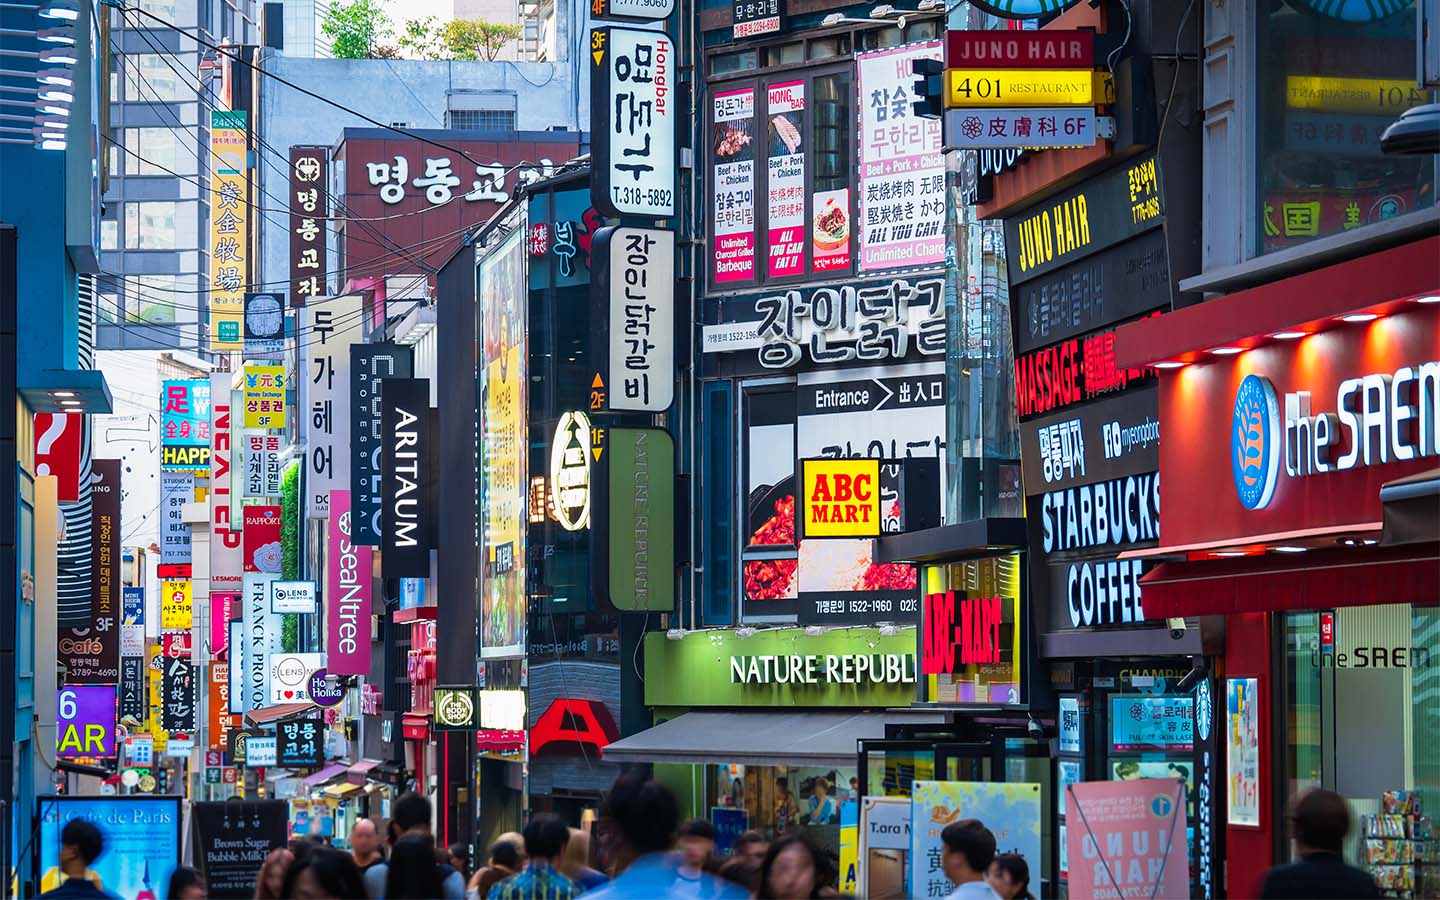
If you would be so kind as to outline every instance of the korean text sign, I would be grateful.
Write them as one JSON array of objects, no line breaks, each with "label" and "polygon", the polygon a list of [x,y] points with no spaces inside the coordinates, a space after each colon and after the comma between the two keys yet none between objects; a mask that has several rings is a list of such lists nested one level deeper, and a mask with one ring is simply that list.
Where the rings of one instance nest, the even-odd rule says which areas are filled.
[{"label": "korean text sign", "polygon": [[161,629],[188,629],[192,627],[193,619],[193,583],[189,580],[167,580],[161,582]]},{"label": "korean text sign", "polygon": [[247,429],[280,429],[286,427],[286,390],[288,382],[284,366],[246,365],[243,371],[243,400],[244,406],[243,427]]},{"label": "korean text sign", "polygon": [[675,214],[676,128],[675,49],[666,33],[622,28],[598,28],[590,30],[590,57],[592,61],[592,154],[595,172],[592,182],[592,198],[596,208],[606,214],[666,218]]},{"label": "korean text sign", "polygon": [[326,262],[328,195],[328,149],[320,146],[292,146],[289,150],[290,177],[289,216],[290,288],[292,306],[303,307],[309,301],[329,293]]},{"label": "korean text sign", "polygon": [[608,308],[608,409],[663,413],[673,401],[674,365],[674,232],[664,230],[620,227],[598,231],[594,246],[605,257],[602,277],[593,282]]},{"label": "korean text sign", "polygon": [[1068,869],[1070,896],[1106,900],[1149,896],[1159,900],[1182,900],[1190,896],[1184,786],[1179,779],[1159,778],[1130,781],[1090,782],[1068,785],[1066,799]]},{"label": "korean text sign", "polygon": [[162,453],[161,468],[165,470],[194,470],[207,468],[209,461],[211,389],[209,381],[204,379],[183,379],[162,381],[160,433]]},{"label": "korean text sign", "polygon": [[716,93],[712,98],[713,220],[714,278],[716,282],[753,281],[755,258],[755,90],[747,88]]},{"label": "korean text sign", "polygon": [[1190,751],[1193,746],[1193,698],[1186,696],[1118,695],[1110,696],[1111,749],[1117,752],[1160,750]]},{"label": "korean text sign", "polygon": [[952,887],[943,870],[941,834],[946,826],[962,819],[979,819],[995,836],[997,853],[1017,853],[1029,860],[1041,860],[1041,785],[1032,783],[982,783],[917,780],[913,782],[911,810],[910,883],[911,895],[921,897],[947,896]]},{"label": "korean text sign", "polygon": [[348,438],[351,418],[350,345],[360,341],[364,323],[360,295],[347,295],[306,307],[303,317],[305,376],[301,386],[303,392],[304,430],[309,468],[304,481],[307,494],[304,505],[306,518],[327,518],[330,491],[338,489],[349,490],[351,466]]}]

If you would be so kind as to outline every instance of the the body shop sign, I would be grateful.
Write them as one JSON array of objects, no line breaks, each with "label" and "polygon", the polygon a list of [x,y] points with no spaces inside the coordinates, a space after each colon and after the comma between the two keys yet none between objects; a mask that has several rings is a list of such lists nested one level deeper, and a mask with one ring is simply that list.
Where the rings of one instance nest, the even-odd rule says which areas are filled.
[{"label": "the body shop sign", "polygon": [[754,280],[755,246],[755,90],[748,87],[743,89],[716,93],[712,99],[711,135],[714,164],[713,198],[713,232],[714,279],[717,283]]},{"label": "the body shop sign", "polygon": [[607,215],[665,218],[675,215],[676,129],[675,48],[665,32],[615,28],[591,29],[589,55],[592,66],[592,199],[596,208]]},{"label": "the body shop sign", "polygon": [[338,675],[368,675],[370,671],[370,646],[369,623],[371,600],[372,547],[354,544],[349,491],[331,491],[329,503],[330,509],[328,558],[329,564],[326,597],[326,647],[328,673]]}]

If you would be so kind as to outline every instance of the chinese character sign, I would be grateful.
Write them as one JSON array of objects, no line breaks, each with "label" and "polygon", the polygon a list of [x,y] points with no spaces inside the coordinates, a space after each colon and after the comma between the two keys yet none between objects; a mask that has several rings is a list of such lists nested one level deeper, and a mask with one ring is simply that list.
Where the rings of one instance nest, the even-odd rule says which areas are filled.
[{"label": "chinese character sign", "polygon": [[1193,746],[1193,699],[1188,696],[1110,695],[1110,707],[1111,749],[1116,752],[1148,751],[1152,750],[1189,751]]},{"label": "chinese character sign", "polygon": [[250,207],[247,196],[249,175],[246,144],[247,114],[243,111],[217,111],[211,111],[210,146],[211,154],[209,255],[210,259],[210,350],[215,351],[239,350],[242,346],[243,295],[247,280]]},{"label": "chinese character sign", "polygon": [[277,435],[258,435],[248,434],[243,436],[244,444],[244,471],[245,497],[279,497],[281,490],[281,475],[280,456],[282,439]]},{"label": "chinese character sign", "polygon": [[767,91],[768,115],[768,275],[773,279],[803,273],[805,260],[805,161],[803,139],[805,132],[805,81],[795,81],[770,86]]},{"label": "chinese character sign", "polygon": [[716,282],[743,281],[753,280],[755,247],[755,90],[749,87],[740,90],[719,92],[713,96],[711,126],[713,169],[713,230],[714,278]]},{"label": "chinese character sign", "polygon": [[350,344],[362,341],[363,320],[360,295],[347,295],[308,306],[303,316],[303,333],[309,336],[303,341],[304,373],[301,381],[303,420],[308,470],[303,480],[306,491],[305,514],[307,518],[325,519],[329,513],[329,495],[332,490],[348,490],[350,485],[351,457],[348,445],[351,412],[350,375]]},{"label": "chinese character sign", "polygon": [[621,227],[601,231],[606,272],[595,283],[608,299],[609,354],[608,371],[609,382],[608,409],[616,410],[664,412],[673,400],[674,364],[674,232],[662,230]]},{"label": "chinese character sign", "polygon": [[162,451],[161,468],[167,470],[203,470],[209,463],[211,396],[209,381],[204,379],[163,380],[160,407],[160,436]]},{"label": "chinese character sign", "polygon": [[997,853],[1017,853],[1032,861],[1041,860],[1041,785],[1031,783],[981,783],[916,780],[912,786],[910,874],[911,895],[918,897],[946,897],[955,889],[943,872],[941,832],[951,823],[965,819],[979,819],[995,836]]},{"label": "chinese character sign", "polygon": [[328,293],[328,280],[326,272],[328,188],[328,148],[313,146],[292,146],[289,151],[289,230],[291,306],[304,307],[311,301]]},{"label": "chinese character sign", "polygon": [[943,230],[946,212],[940,120],[913,116],[914,59],[942,59],[942,43],[935,41],[857,55],[857,79],[860,126],[859,145],[860,271],[941,264],[946,246]]},{"label": "chinese character sign", "polygon": [[665,218],[675,214],[676,129],[675,48],[666,33],[622,28],[591,29],[589,54],[592,61],[592,156],[595,172],[592,182],[592,195],[595,207],[606,214]]},{"label": "chinese character sign", "polygon": [[286,391],[288,380],[284,366],[256,365],[246,365],[243,371],[243,401],[244,407],[243,428],[248,429],[283,429],[286,425]]}]

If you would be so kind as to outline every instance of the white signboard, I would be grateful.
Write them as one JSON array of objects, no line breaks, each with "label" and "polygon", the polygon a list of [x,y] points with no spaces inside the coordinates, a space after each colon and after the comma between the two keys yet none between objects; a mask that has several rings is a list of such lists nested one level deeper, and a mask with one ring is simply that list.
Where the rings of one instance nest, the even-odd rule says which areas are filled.
[{"label": "white signboard", "polygon": [[277,614],[310,614],[316,612],[317,596],[316,584],[311,581],[275,581],[271,587],[271,612]]},{"label": "white signboard", "polygon": [[945,146],[957,149],[1089,147],[1096,143],[1096,118],[1094,107],[1062,107],[1058,108],[983,108],[952,109],[945,113],[944,126]]},{"label": "white signboard", "polygon": [[273,736],[252,736],[246,741],[245,764],[247,768],[273,767],[277,764],[277,738]]},{"label": "white signboard", "polygon": [[272,653],[270,660],[270,702],[277,704],[305,702],[310,700],[309,687],[311,676],[325,666],[325,653]]},{"label": "white signboard", "polygon": [[676,47],[664,32],[619,28],[592,29],[589,51],[592,64],[592,158],[595,172],[592,184],[592,200],[602,213],[660,218],[672,217],[677,209],[675,193],[677,100],[675,70]]},{"label": "white signboard", "polygon": [[305,480],[305,517],[312,519],[328,519],[330,490],[350,488],[350,344],[361,342],[363,325],[361,296],[343,296],[313,301],[302,310],[305,361],[304,378],[299,379],[308,467]]},{"label": "white signboard", "polygon": [[487,729],[522,730],[526,728],[526,715],[525,692],[520,690],[481,690],[479,694],[480,698],[480,726]]},{"label": "white signboard", "polygon": [[160,564],[165,565],[180,564],[192,564],[191,529],[183,520],[183,506],[194,500],[194,474],[189,472],[161,471],[161,495]]},{"label": "white signboard", "polygon": [[609,299],[609,382],[608,403],[610,410],[664,412],[672,404],[674,376],[674,233],[666,230],[619,227],[610,232],[605,283]]},{"label": "white signboard", "polygon": [[265,498],[279,496],[281,491],[281,474],[280,457],[282,438],[277,435],[244,434],[243,438],[244,482],[244,497]]},{"label": "white signboard", "polygon": [[592,5],[592,14],[597,18],[604,19],[612,17],[619,18],[653,20],[658,21],[666,18],[675,10],[675,0],[603,0],[603,11],[596,5]]},{"label": "white signboard", "polygon": [[244,708],[247,712],[263,708],[271,703],[270,678],[270,661],[273,654],[280,652],[282,645],[282,618],[270,611],[270,587],[278,577],[271,573],[244,573],[243,608],[243,631],[241,643],[244,669],[243,676]]}]

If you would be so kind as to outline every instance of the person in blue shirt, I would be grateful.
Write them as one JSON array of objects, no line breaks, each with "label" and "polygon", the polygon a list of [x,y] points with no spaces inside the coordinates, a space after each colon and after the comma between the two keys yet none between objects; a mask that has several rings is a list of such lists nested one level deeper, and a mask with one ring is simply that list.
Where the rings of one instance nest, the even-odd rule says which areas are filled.
[{"label": "person in blue shirt", "polygon": [[60,868],[65,880],[55,888],[40,895],[46,898],[80,898],[87,900],[118,900],[114,894],[98,886],[87,878],[87,871],[92,863],[104,852],[104,835],[94,823],[86,819],[76,818],[67,823],[61,831]]},{"label": "person in blue shirt", "polygon": [[830,824],[836,815],[837,807],[834,799],[828,796],[829,786],[828,782],[823,776],[815,780],[813,786],[813,793],[809,799],[808,808],[808,825],[823,825]]},{"label": "person in blue shirt", "polygon": [[551,814],[540,814],[532,818],[523,831],[527,861],[522,871],[499,882],[490,889],[488,900],[574,900],[581,892],[581,886],[561,873],[557,866],[570,839],[569,829],[559,817]]}]

